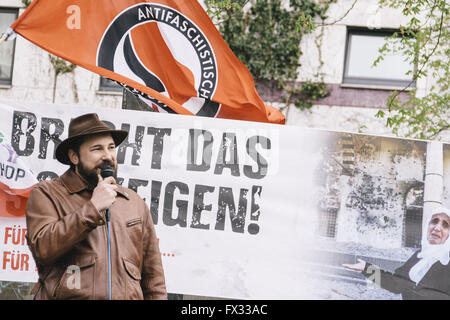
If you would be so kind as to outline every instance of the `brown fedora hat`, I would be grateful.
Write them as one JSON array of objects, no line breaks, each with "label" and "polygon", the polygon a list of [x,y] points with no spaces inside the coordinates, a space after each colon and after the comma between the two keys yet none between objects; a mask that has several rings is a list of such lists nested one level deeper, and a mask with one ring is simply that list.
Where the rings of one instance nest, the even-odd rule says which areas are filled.
[{"label": "brown fedora hat", "polygon": [[64,164],[70,164],[70,161],[68,157],[68,151],[73,143],[78,139],[84,136],[92,135],[102,133],[110,133],[117,147],[127,136],[129,131],[121,130],[113,130],[105,123],[99,120],[98,115],[94,113],[90,113],[71,119],[69,126],[68,137],[57,146],[55,154],[58,161]]}]

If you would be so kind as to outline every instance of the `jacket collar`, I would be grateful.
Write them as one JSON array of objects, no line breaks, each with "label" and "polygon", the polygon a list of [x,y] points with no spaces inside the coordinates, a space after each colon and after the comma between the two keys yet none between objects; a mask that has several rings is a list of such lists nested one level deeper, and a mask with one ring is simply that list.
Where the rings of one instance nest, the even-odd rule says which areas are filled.
[{"label": "jacket collar", "polygon": [[[88,186],[84,179],[83,179],[76,173],[71,169],[68,169],[60,178],[60,179],[65,187],[71,194],[76,193],[78,193],[84,190],[88,190]],[[117,193],[129,200],[129,196],[127,190],[126,192],[125,188],[118,184],[118,188]]]}]

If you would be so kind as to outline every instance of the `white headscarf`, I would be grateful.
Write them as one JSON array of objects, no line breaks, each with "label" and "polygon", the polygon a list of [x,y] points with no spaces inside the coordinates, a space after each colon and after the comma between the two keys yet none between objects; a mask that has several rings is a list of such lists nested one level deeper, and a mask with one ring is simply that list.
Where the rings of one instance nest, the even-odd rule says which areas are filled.
[{"label": "white headscarf", "polygon": [[429,243],[428,239],[428,227],[433,215],[441,213],[445,214],[450,218],[450,210],[442,206],[440,206],[434,209],[433,209],[427,220],[425,231],[422,237],[421,243],[422,247],[418,255],[419,261],[410,269],[409,274],[411,280],[418,284],[429,270],[433,264],[440,260],[440,264],[447,265],[450,260],[450,235],[443,244],[437,244],[433,245]]}]

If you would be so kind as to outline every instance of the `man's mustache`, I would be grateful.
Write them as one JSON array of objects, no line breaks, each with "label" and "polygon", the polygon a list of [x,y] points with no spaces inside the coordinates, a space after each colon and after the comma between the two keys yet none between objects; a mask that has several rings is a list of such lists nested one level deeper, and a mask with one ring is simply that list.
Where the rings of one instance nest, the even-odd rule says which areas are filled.
[{"label": "man's mustache", "polygon": [[106,160],[107,161],[102,161],[102,163],[96,167],[99,169],[101,169],[105,167],[109,167],[107,166],[115,168],[115,164],[113,162]]}]

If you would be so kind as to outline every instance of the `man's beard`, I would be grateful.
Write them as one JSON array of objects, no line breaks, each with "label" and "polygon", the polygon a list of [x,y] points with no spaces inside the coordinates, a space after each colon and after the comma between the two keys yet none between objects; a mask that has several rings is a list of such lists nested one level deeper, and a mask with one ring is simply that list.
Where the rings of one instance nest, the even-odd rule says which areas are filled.
[{"label": "man's beard", "polygon": [[113,176],[116,180],[117,174],[117,166],[112,163],[108,161],[104,161],[93,169],[88,169],[84,166],[82,161],[80,161],[76,166],[78,174],[87,182],[89,191],[90,190],[92,190],[97,186],[98,182],[98,177],[97,170],[108,166],[112,167],[114,171],[114,175]]}]

